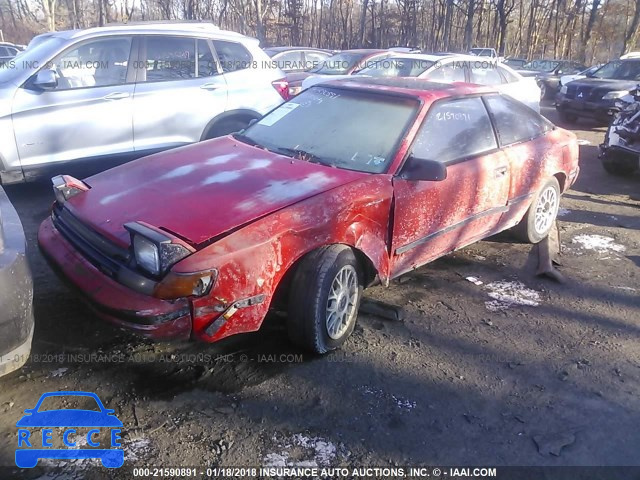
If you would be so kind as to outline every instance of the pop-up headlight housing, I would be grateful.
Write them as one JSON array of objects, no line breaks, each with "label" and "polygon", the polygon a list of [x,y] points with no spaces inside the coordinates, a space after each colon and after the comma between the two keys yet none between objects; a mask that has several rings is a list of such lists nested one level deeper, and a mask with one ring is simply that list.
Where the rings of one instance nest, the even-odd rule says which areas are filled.
[{"label": "pop-up headlight housing", "polygon": [[146,272],[156,277],[163,275],[176,263],[193,253],[195,249],[183,241],[169,234],[141,222],[132,222],[124,225],[131,235],[131,243],[137,266]]},{"label": "pop-up headlight housing", "polygon": [[53,189],[55,196],[57,202],[61,205],[71,198],[90,189],[90,186],[80,180],[68,175],[59,175],[52,178]]}]

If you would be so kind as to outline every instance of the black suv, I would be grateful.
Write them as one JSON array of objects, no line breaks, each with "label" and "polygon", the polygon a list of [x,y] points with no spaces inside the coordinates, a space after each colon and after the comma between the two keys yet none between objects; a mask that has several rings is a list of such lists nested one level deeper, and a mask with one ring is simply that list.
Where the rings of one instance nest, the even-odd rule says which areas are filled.
[{"label": "black suv", "polygon": [[534,76],[541,91],[541,99],[552,98],[555,96],[558,90],[561,76],[576,74],[588,68],[580,63],[564,60],[552,60],[544,59],[542,60],[533,60],[517,70],[522,76],[529,77]]},{"label": "black suv", "polygon": [[618,111],[615,103],[617,99],[629,94],[629,91],[635,88],[640,80],[640,59],[616,60],[608,63],[599,69],[587,78],[573,81],[562,86],[556,101],[556,108],[562,120],[570,122],[574,122],[581,118],[590,118],[609,123]]}]

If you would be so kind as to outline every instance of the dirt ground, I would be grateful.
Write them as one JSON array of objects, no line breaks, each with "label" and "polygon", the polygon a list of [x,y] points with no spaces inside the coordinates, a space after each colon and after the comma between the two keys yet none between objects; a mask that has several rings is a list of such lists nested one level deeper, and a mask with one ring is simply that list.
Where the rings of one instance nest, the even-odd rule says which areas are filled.
[{"label": "dirt ground", "polygon": [[[36,230],[53,200],[48,183],[6,188],[25,225],[34,277],[36,328],[31,361],[22,370],[0,380],[0,465],[12,466],[17,440],[16,421],[45,391],[80,390],[95,392],[124,424],[124,446],[127,466],[404,465],[640,465],[640,200],[640,173],[630,178],[613,178],[603,171],[597,158],[597,144],[603,140],[605,128],[582,122],[573,128],[581,140],[581,177],[563,199],[559,222],[563,247],[561,271],[569,280],[563,285],[535,277],[535,261],[530,246],[517,243],[506,233],[474,245],[409,274],[388,288],[376,287],[366,292],[369,297],[405,307],[406,319],[397,323],[361,313],[354,335],[342,350],[323,357],[308,355],[289,345],[280,319],[272,318],[260,332],[216,345],[152,343],[120,332],[94,317],[52,273],[36,248]],[[119,471],[89,470],[87,461],[11,474],[33,478],[119,478]],[[547,105],[542,112],[557,122],[553,108]]]}]

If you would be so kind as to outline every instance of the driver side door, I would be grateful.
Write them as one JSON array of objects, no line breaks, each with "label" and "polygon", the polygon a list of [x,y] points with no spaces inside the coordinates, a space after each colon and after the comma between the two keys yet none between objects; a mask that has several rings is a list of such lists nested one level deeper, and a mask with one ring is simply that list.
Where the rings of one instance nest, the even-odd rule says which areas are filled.
[{"label": "driver side door", "polygon": [[88,40],[72,46],[50,62],[51,68],[57,75],[57,87],[49,89],[39,89],[32,85],[34,76],[18,89],[13,101],[12,114],[17,146],[23,169],[41,164],[129,152],[133,151],[133,100],[135,71],[130,60],[135,42],[131,36],[111,36]]},{"label": "driver side door", "polygon": [[438,100],[430,109],[424,122],[415,139],[407,162],[433,160],[445,163],[447,170],[446,180],[438,181],[415,181],[394,177],[394,207],[392,249],[392,278],[479,239],[496,229],[501,216],[505,211],[509,192],[510,171],[508,158],[498,147],[495,133],[484,103],[480,97]]}]

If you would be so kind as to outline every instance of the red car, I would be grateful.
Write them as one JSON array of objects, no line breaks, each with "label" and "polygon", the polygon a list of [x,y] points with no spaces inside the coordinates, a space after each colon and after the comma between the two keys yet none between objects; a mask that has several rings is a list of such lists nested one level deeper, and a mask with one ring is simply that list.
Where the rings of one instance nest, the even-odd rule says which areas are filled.
[{"label": "red car", "polygon": [[556,217],[561,193],[570,187],[578,175],[578,147],[575,135],[557,127],[521,103],[483,87],[460,84],[443,85],[416,79],[363,79],[337,81],[312,88],[266,115],[241,133],[143,158],[81,181],[65,176],[53,178],[57,202],[39,230],[39,247],[55,269],[83,295],[96,314],[120,326],[156,338],[199,339],[208,342],[259,329],[269,309],[287,310],[289,336],[296,343],[320,354],[339,347],[353,331],[363,288],[377,281],[387,285],[391,279],[457,249],[513,226],[523,239],[536,243],[546,236]]}]

